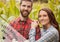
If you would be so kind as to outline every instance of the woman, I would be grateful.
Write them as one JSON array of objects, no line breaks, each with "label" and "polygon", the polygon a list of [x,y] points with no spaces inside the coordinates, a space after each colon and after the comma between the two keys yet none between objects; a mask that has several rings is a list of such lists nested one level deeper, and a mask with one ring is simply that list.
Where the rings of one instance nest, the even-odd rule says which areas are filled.
[{"label": "woman", "polygon": [[35,33],[36,35],[35,28],[36,28],[38,24],[40,24],[38,23],[42,24],[43,29],[42,27],[41,32],[41,37],[38,41],[37,39],[37,42],[59,42],[59,27],[54,15],[52,11],[48,8],[44,8],[40,10],[38,14],[38,20],[39,22],[40,23],[37,22],[32,22],[31,27],[31,29],[29,35],[30,42],[36,42],[35,39]]}]

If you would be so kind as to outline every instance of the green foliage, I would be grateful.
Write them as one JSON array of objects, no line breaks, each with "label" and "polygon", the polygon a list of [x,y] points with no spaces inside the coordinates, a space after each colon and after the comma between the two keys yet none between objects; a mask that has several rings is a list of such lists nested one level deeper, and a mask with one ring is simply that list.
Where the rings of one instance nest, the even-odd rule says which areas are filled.
[{"label": "green foliage", "polygon": [[32,19],[37,20],[38,16],[38,13],[40,9],[40,2],[39,4],[35,3],[33,4],[33,8],[31,12],[30,17]]},{"label": "green foliage", "polygon": [[[29,16],[31,19],[35,19],[36,20],[38,18],[38,13],[39,11],[42,7],[49,7],[54,12],[54,14],[58,22],[60,24],[60,1],[59,0],[56,0],[54,1],[54,0],[48,0],[48,3],[46,4],[44,3],[43,4],[40,4],[39,2],[36,2],[33,4],[33,8],[30,14],[30,16]],[[16,6],[17,4],[16,4],[16,0],[10,0],[10,2],[6,2],[6,4],[3,3],[3,2],[0,2],[0,17],[3,18],[8,21],[8,20],[12,16],[12,17],[18,17],[20,12],[19,12],[19,9],[17,8],[17,6]],[[19,4],[19,3],[18,4]],[[4,14],[4,15],[3,15]],[[3,16],[2,15],[3,15]]]},{"label": "green foliage", "polygon": [[55,0],[49,0],[48,3],[49,9],[50,7],[52,11],[53,11],[57,21],[59,24],[60,27],[60,1],[58,0],[53,1]]},{"label": "green foliage", "polygon": [[[48,0],[48,3],[43,3],[43,4],[40,4],[39,2],[36,2],[33,4],[33,8],[30,14],[30,16],[29,16],[31,19],[36,20],[38,19],[38,13],[40,9],[43,7],[47,7],[50,8],[54,12],[54,15],[55,15],[56,19],[58,22],[60,26],[60,3],[59,0],[55,0],[55,1],[54,0]],[[10,0],[10,2],[6,2],[6,4],[3,3],[3,2],[0,2],[0,18],[1,18],[7,22],[9,22],[14,19],[15,17],[18,17],[19,15],[21,13],[19,12],[19,8],[16,5],[18,5],[20,3],[16,4],[16,0]],[[1,19],[0,20],[1,20]]]},{"label": "green foliage", "polygon": [[[8,21],[8,19],[10,16],[15,16],[16,17],[19,15],[19,11],[17,7],[16,6],[16,1],[14,0],[10,0],[10,2],[6,2],[6,4],[5,4],[2,2],[0,2],[0,10],[1,8],[0,12],[0,17],[3,18],[4,16],[1,16],[3,13],[5,16],[6,18],[7,16],[6,20]],[[4,18],[4,19],[5,19],[5,18]]]}]

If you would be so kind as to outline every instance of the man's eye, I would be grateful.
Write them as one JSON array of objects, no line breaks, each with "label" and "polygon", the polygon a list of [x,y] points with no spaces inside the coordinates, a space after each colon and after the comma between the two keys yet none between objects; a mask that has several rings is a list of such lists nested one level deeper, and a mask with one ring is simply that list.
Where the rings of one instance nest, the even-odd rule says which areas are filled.
[{"label": "man's eye", "polygon": [[31,6],[28,6],[29,9]]},{"label": "man's eye", "polygon": [[21,5],[24,7],[25,7],[25,5]]},{"label": "man's eye", "polygon": [[37,17],[42,17],[40,15]]}]

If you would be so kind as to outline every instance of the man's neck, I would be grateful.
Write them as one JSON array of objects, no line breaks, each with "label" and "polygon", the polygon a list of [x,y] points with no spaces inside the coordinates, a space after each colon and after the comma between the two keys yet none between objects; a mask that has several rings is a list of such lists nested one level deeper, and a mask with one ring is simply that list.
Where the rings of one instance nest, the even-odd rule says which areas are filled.
[{"label": "man's neck", "polygon": [[21,21],[26,21],[28,17],[23,17],[21,14],[20,17]]}]

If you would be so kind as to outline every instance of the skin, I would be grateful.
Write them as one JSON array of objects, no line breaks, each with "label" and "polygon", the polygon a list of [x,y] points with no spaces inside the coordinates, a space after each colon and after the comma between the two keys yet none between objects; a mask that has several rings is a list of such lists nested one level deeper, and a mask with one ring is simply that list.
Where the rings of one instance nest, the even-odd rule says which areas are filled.
[{"label": "skin", "polygon": [[49,18],[47,12],[46,12],[42,10],[41,10],[38,15],[38,18],[39,22],[38,24],[35,20],[35,22],[32,22],[31,27],[32,28],[36,28],[36,27],[39,23],[41,24],[46,28],[44,29],[47,29],[51,26]]},{"label": "skin", "polygon": [[46,27],[47,30],[50,26],[51,25],[50,22],[48,15],[48,13],[42,10],[41,10],[38,16],[39,18],[39,22],[45,27]]},{"label": "skin", "polygon": [[21,5],[20,6],[21,18],[24,20],[26,20],[28,17],[32,9],[32,2],[28,1],[22,1]]}]

